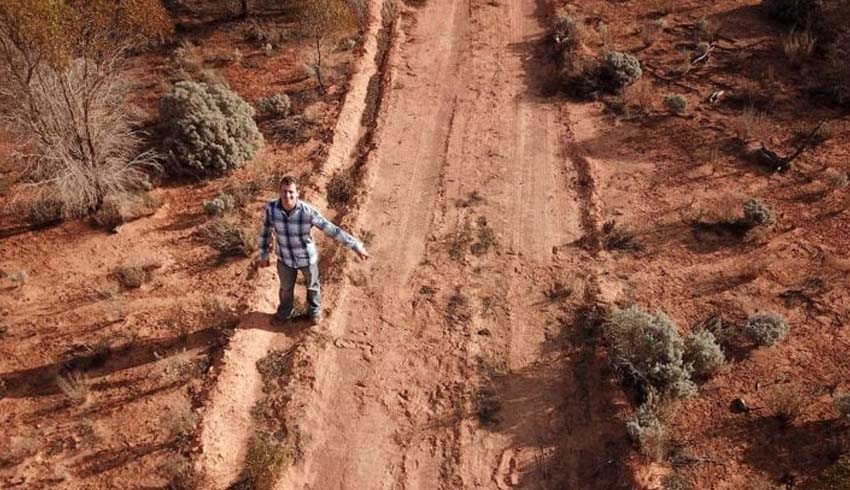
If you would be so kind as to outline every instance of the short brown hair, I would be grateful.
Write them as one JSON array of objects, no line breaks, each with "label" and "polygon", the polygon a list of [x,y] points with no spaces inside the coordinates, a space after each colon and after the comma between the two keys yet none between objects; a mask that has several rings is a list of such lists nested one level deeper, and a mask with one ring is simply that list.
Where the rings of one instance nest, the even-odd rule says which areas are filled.
[{"label": "short brown hair", "polygon": [[285,187],[283,186],[296,185],[297,187],[297,178],[293,176],[289,175],[282,177],[279,183],[279,189]]}]

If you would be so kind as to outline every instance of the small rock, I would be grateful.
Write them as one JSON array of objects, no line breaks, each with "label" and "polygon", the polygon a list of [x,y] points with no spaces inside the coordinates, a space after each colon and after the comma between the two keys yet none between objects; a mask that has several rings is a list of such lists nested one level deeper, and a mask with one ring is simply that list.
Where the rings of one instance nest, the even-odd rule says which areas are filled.
[{"label": "small rock", "polygon": [[750,409],[746,402],[743,398],[737,398],[732,401],[730,405],[730,409],[735,413],[747,413]]}]

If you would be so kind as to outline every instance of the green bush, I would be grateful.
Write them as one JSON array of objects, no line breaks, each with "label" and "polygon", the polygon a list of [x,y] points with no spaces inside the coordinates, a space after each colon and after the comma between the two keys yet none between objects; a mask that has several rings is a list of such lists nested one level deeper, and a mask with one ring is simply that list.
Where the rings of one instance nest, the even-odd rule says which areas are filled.
[{"label": "green bush", "polygon": [[690,373],[684,361],[684,344],[674,323],[662,311],[652,316],[635,305],[625,309],[615,309],[609,315],[604,328],[612,366],[623,380],[634,384],[646,393],[657,393],[663,396],[682,397],[693,396],[696,392],[696,388],[690,377]]},{"label": "green bush", "polygon": [[225,85],[180,81],[161,99],[161,111],[164,130],[167,135],[163,143],[164,151],[172,171],[200,176],[222,175],[245,165],[262,146],[263,138],[254,121],[254,109]]},{"label": "green bush", "polygon": [[684,362],[690,366],[694,375],[705,378],[717,373],[725,364],[725,356],[714,335],[710,331],[703,330],[687,336],[685,343]]},{"label": "green bush", "polygon": [[291,106],[290,98],[285,94],[277,94],[277,95],[260,98],[257,102],[257,108],[262,115],[273,117],[286,117],[289,113]]},{"label": "green bush", "polygon": [[762,346],[770,346],[774,345],[783,339],[787,334],[790,328],[787,322],[783,316],[777,313],[768,311],[751,315],[748,319],[745,326],[745,331],[748,337],[754,342]]},{"label": "green bush", "polygon": [[775,223],[775,216],[773,210],[765,203],[759,199],[755,198],[751,198],[743,203],[744,219],[746,225],[753,227],[763,225],[769,225]]},{"label": "green bush", "polygon": [[676,94],[668,94],[663,97],[663,104],[671,113],[676,114],[680,114],[684,113],[687,109],[688,105],[687,99],[680,95]]}]

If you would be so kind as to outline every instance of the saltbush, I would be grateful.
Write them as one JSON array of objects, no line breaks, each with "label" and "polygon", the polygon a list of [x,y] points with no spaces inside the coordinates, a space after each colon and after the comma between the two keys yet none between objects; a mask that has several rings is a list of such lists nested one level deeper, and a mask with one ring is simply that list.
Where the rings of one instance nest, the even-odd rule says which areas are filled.
[{"label": "saltbush", "polygon": [[702,330],[688,336],[685,341],[684,362],[691,367],[692,373],[696,376],[706,378],[716,373],[725,365],[725,356],[714,335],[710,331]]},{"label": "saltbush", "polygon": [[748,319],[745,325],[745,331],[748,337],[754,342],[762,346],[770,346],[774,345],[783,339],[787,334],[790,328],[785,318],[781,315],[777,313],[768,311],[753,314]]},{"label": "saltbush", "polygon": [[613,51],[607,54],[603,67],[613,89],[619,89],[633,83],[642,76],[643,73],[637,58],[627,53]]},{"label": "saltbush", "polygon": [[162,120],[166,137],[162,146],[171,170],[177,173],[186,173],[199,176],[222,175],[245,165],[262,146],[263,138],[253,118],[254,109],[225,85],[200,83],[189,81],[181,81],[176,83],[171,91],[162,98],[161,105]]},{"label": "saltbush", "polygon": [[696,393],[696,388],[690,377],[690,373],[684,361],[684,344],[675,325],[666,314],[659,312],[654,315],[648,314],[635,305],[625,309],[616,309],[611,312],[605,324],[605,334],[612,366],[624,381],[633,383],[646,393],[657,393],[662,396],[687,397]]},{"label": "saltbush", "polygon": [[228,192],[219,192],[213,199],[204,201],[203,204],[204,211],[211,216],[220,216],[236,208],[237,201],[234,195]]},{"label": "saltbush", "polygon": [[663,457],[666,450],[668,439],[667,431],[665,425],[661,422],[650,404],[642,404],[637,410],[632,420],[628,421],[626,426],[627,432],[632,441],[639,447],[641,453],[655,460],[659,460]]}]

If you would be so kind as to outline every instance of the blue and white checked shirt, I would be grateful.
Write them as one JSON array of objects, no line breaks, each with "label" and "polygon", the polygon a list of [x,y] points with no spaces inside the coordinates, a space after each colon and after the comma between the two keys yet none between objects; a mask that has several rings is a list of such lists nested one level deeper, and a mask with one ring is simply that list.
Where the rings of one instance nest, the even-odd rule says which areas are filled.
[{"label": "blue and white checked shirt", "polygon": [[311,234],[311,228],[315,226],[348,248],[361,252],[365,251],[362,243],[323,217],[319,211],[300,200],[290,213],[286,213],[281,204],[280,199],[275,199],[265,205],[265,215],[262,229],[259,240],[260,260],[268,260],[272,229],[276,236],[276,252],[278,259],[291,268],[302,268],[314,263],[318,260],[317,248]]}]

